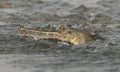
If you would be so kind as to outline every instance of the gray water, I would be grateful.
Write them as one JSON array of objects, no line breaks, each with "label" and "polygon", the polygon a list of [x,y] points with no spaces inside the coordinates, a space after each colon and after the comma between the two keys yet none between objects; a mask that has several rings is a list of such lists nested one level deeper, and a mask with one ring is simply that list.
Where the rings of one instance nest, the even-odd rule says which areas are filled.
[{"label": "gray water", "polygon": [[[4,8],[0,7],[0,71],[3,72],[120,72],[120,0],[0,0],[0,3],[6,4],[10,4],[8,5],[9,6]],[[78,29],[82,28],[87,29],[91,32],[92,31],[96,31],[99,36],[103,38],[102,39],[101,41],[77,45],[73,45],[65,42],[49,40],[35,40],[31,38],[27,38],[18,36],[17,33],[18,35],[17,29],[22,25],[29,28],[39,28],[51,30],[58,30],[59,26],[61,25],[65,25]]]}]

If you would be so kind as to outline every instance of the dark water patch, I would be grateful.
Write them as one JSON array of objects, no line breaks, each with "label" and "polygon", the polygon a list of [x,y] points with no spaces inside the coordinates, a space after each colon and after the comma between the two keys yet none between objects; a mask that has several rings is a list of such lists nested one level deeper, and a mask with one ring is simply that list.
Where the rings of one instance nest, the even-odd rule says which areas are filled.
[{"label": "dark water patch", "polygon": [[42,0],[36,0],[32,1],[34,0],[30,0],[28,1],[34,4],[41,4],[46,3]]},{"label": "dark water patch", "polygon": [[89,11],[89,7],[88,9],[85,5],[81,5],[78,7],[73,9],[72,12],[75,12],[80,14],[84,14]]},{"label": "dark water patch", "polygon": [[112,23],[110,22],[111,20],[112,19],[107,16],[100,14],[99,15],[98,14],[92,22],[94,23],[94,24],[98,22],[98,23],[107,24]]},{"label": "dark water patch", "polygon": [[108,16],[107,16],[103,14],[99,14],[97,15],[96,15],[94,20],[91,22],[94,24],[98,23],[105,24],[117,24],[119,21],[114,20]]},{"label": "dark water patch", "polygon": [[69,3],[63,2],[61,5],[61,7],[65,7],[71,5]]},{"label": "dark water patch", "polygon": [[75,24],[79,25],[80,24],[89,24],[90,22],[86,17],[81,15],[75,14],[71,15],[70,15],[63,17],[64,19],[65,24],[71,24],[71,25]]}]

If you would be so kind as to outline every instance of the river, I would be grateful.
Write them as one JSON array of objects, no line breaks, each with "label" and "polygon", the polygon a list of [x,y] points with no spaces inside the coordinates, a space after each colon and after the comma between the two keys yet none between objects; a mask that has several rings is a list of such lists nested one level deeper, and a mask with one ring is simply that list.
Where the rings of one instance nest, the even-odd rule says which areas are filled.
[{"label": "river", "polygon": [[[0,71],[3,72],[120,72],[120,0],[0,0]],[[96,32],[99,36],[103,38],[101,41],[92,42],[84,44],[74,45],[65,42],[48,40],[35,40],[31,38],[27,38],[18,36],[18,28],[22,25],[29,28],[41,28],[51,30],[51,29],[56,30],[62,25],[66,25],[77,29],[84,28],[89,30],[90,31],[96,31]]]}]

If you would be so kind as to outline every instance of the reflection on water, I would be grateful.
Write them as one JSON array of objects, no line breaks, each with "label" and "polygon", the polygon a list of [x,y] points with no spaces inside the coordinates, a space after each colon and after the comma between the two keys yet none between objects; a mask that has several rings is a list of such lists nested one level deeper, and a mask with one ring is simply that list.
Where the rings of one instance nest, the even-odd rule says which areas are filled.
[{"label": "reflection on water", "polygon": [[[120,24],[119,26],[120,20],[120,13],[119,5],[120,1],[118,0],[64,0],[13,0],[0,0],[1,2],[0,7],[1,5],[0,12],[0,65],[0,70],[3,72],[119,72],[120,70],[120,60],[119,62],[120,54],[120,33],[119,35],[120,29]],[[27,38],[21,37],[16,34],[18,34],[17,30],[19,26],[23,25],[29,28],[45,29],[52,30],[58,30],[59,26],[61,25],[64,24],[77,29],[84,28],[89,30],[90,31],[96,31],[99,36],[103,38],[103,40],[96,42],[87,43],[87,44],[74,45],[64,42],[49,40],[34,40],[31,38]],[[8,4],[7,7],[4,5]]]}]

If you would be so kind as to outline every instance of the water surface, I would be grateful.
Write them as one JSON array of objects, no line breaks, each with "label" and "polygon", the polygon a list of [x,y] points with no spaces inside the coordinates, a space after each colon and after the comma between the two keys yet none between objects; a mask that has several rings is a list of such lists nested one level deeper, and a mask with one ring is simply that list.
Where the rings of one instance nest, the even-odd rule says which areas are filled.
[{"label": "water surface", "polygon": [[[0,0],[0,55],[0,70],[3,72],[119,72],[120,70],[120,28],[120,1],[118,0]],[[21,37],[16,34],[18,34],[17,30],[19,26],[23,25],[30,28],[41,28],[51,30],[58,30],[59,26],[64,24],[73,28],[80,29],[82,28],[87,29],[90,31],[96,31],[99,36],[103,38],[104,39],[98,42],[85,43],[87,44],[74,45],[64,42],[48,40],[35,40],[31,38],[27,38]]]}]

